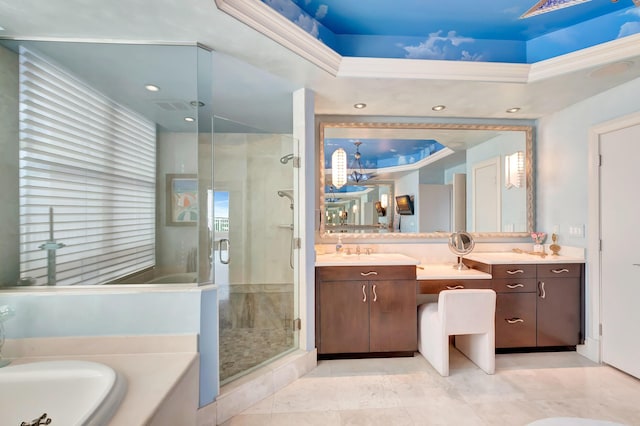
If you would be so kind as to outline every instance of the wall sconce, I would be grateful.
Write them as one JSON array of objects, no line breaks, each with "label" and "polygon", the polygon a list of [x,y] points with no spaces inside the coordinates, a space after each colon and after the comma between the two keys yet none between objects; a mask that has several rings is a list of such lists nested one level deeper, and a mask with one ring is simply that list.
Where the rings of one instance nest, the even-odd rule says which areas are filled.
[{"label": "wall sconce", "polygon": [[523,186],[524,174],[524,154],[521,150],[510,155],[505,155],[505,187],[508,189],[513,187],[520,188]]},{"label": "wall sconce", "polygon": [[381,207],[386,209],[388,206],[388,194],[384,193],[383,195],[382,193],[380,197]]},{"label": "wall sconce", "polygon": [[332,166],[332,180],[333,186],[339,189],[346,184],[347,180],[347,156],[346,151],[342,148],[337,148],[333,153],[331,158]]}]

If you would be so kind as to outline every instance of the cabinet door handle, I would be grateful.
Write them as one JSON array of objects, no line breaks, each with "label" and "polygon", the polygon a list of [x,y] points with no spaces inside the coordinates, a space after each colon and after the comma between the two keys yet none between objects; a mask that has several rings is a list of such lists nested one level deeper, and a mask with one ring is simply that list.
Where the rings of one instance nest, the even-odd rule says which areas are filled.
[{"label": "cabinet door handle", "polygon": [[366,284],[363,284],[362,287],[362,291],[363,297],[362,302],[366,302],[367,298],[366,297],[366,291],[365,293]]},{"label": "cabinet door handle", "polygon": [[448,290],[463,289],[465,288],[464,285],[457,285],[455,286],[446,286],[446,287]]},{"label": "cabinet door handle", "polygon": [[364,277],[365,277],[373,275],[378,275],[378,273],[374,271],[370,271],[365,273],[361,272],[360,275]]},{"label": "cabinet door handle", "polygon": [[524,287],[524,285],[520,283],[516,283],[518,284],[506,284],[506,288],[507,287],[511,289],[519,288]]},{"label": "cabinet door handle", "polygon": [[546,296],[545,287],[545,283],[541,281],[540,283],[539,281],[539,294],[540,298],[544,299]]},{"label": "cabinet door handle", "polygon": [[554,269],[550,271],[554,273],[555,274],[568,273],[569,271],[568,269],[564,268],[562,269]]},{"label": "cabinet door handle", "polygon": [[376,286],[378,285],[374,284],[372,288],[373,294],[374,295],[373,302],[376,302],[377,300]]},{"label": "cabinet door handle", "polygon": [[518,270],[507,270],[506,273],[512,275],[523,273],[524,273],[524,270],[520,269],[516,269]]},{"label": "cabinet door handle", "polygon": [[521,323],[525,321],[521,318],[508,318],[504,320],[509,324],[512,324]]}]

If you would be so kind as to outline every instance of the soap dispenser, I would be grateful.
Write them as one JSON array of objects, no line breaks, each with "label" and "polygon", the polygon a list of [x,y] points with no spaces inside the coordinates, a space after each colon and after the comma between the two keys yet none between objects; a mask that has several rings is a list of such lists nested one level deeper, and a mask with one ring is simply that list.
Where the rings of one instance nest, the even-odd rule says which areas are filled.
[{"label": "soap dispenser", "polygon": [[341,236],[338,236],[338,241],[337,241],[335,249],[336,255],[341,255],[342,253],[343,246]]}]

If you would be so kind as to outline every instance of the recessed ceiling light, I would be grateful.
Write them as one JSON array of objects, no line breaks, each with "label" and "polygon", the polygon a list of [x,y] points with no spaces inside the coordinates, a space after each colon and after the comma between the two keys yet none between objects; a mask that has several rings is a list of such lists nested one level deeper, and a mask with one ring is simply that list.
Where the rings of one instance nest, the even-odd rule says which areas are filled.
[{"label": "recessed ceiling light", "polygon": [[435,105],[437,106],[433,106],[432,109],[434,111],[441,111],[447,108],[446,107],[445,105]]},{"label": "recessed ceiling light", "polygon": [[158,86],[151,84],[147,84],[144,86],[146,90],[153,92],[157,92],[161,90],[160,89]]},{"label": "recessed ceiling light", "polygon": [[505,111],[508,113],[515,113],[521,110],[520,109],[519,107],[513,107],[515,108],[510,108]]},{"label": "recessed ceiling light", "polygon": [[366,108],[367,105],[364,103],[356,103],[355,105],[354,103],[354,108],[358,109],[362,109]]},{"label": "recessed ceiling light", "polygon": [[190,105],[194,107],[203,107],[205,105],[204,103],[200,101],[195,101],[195,100],[190,102]]},{"label": "recessed ceiling light", "polygon": [[195,118],[191,117],[184,117],[184,121],[189,122],[195,122]]}]

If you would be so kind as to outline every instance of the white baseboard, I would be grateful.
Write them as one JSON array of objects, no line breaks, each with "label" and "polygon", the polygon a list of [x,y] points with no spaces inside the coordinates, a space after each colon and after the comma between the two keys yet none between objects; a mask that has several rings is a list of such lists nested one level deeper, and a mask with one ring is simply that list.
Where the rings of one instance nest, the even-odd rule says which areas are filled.
[{"label": "white baseboard", "polygon": [[585,344],[581,345],[577,345],[576,350],[579,354],[595,362],[599,363],[601,362],[600,349],[600,343],[599,339],[587,338],[585,340]]}]

